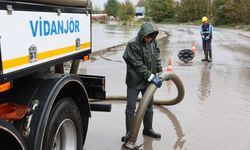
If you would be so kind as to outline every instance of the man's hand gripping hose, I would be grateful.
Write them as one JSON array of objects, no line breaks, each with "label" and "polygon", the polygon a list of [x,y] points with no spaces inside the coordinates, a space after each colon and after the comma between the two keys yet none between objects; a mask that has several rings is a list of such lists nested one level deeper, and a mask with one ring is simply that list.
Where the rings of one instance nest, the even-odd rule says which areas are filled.
[{"label": "man's hand gripping hose", "polygon": [[[130,133],[130,136],[128,140],[124,145],[127,149],[136,150],[142,149],[141,148],[141,146],[138,146],[134,143],[136,143],[137,137],[141,123],[147,108],[150,102],[152,96],[155,92],[157,88],[156,84],[152,82],[151,83],[148,87],[143,96],[141,99],[139,99],[140,102],[133,121],[132,126]],[[182,101],[184,97],[185,93],[185,90],[181,80],[176,74],[172,73],[166,73],[164,72],[158,76],[161,81],[168,81],[170,80],[176,85],[177,89],[177,93],[178,93],[176,97],[172,99],[168,100],[154,100],[153,103],[155,105],[162,105],[166,106],[175,105]],[[106,99],[109,100],[127,100],[127,97],[125,96],[107,96]],[[92,100],[92,102],[101,101],[99,100]]]},{"label": "man's hand gripping hose", "polygon": [[[130,133],[131,133],[128,141],[123,145],[128,149],[134,149],[137,147],[135,143],[136,143],[137,138],[140,126],[143,118],[145,114],[147,108],[150,102],[151,98],[155,92],[158,86],[153,81],[146,90],[146,91],[143,96],[136,112],[135,117],[133,121],[132,126]],[[160,81],[171,80],[175,83],[178,93],[176,98],[169,100],[163,101],[165,100],[156,101],[152,102],[156,105],[174,105],[182,101],[184,97],[185,93],[184,87],[180,79],[176,74],[172,73],[162,73],[162,74],[158,76]]]}]

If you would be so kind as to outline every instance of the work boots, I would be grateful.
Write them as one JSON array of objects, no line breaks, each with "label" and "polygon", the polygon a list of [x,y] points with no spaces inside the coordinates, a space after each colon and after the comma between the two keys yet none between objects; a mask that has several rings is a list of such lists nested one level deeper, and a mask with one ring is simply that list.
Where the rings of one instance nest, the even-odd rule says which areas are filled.
[{"label": "work boots", "polygon": [[212,50],[209,50],[209,59],[210,57],[209,62],[212,62]]},{"label": "work boots", "polygon": [[134,119],[134,115],[126,113],[126,120],[125,118],[126,124],[126,135],[121,138],[121,141],[126,143],[129,139],[130,135],[130,130]]},{"label": "work boots", "polygon": [[145,135],[155,138],[161,138],[161,134],[155,132],[152,128],[153,116],[153,112],[146,112],[144,118],[143,117],[143,122],[144,126],[143,135]]},{"label": "work boots", "polygon": [[200,61],[208,61],[209,60],[208,57],[208,52],[209,51],[205,50],[204,51],[205,58]]}]

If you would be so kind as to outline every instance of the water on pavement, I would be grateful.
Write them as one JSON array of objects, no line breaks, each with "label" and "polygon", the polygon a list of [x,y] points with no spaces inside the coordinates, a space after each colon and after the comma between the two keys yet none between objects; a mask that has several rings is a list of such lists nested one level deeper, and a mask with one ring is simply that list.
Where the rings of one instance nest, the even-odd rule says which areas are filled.
[{"label": "water on pavement", "polygon": [[[144,150],[246,150],[250,150],[250,144],[248,140],[250,137],[250,95],[249,91],[250,87],[250,38],[242,35],[232,30],[219,29],[215,28],[214,33],[212,46],[213,50],[213,62],[209,63],[200,61],[203,57],[199,32],[199,27],[189,26],[185,26],[161,25],[160,28],[171,33],[169,38],[163,38],[159,41],[161,50],[162,65],[166,68],[170,57],[173,62],[173,72],[177,74],[183,82],[185,89],[185,96],[182,102],[173,106],[154,106],[154,121],[153,126],[155,130],[161,133],[162,137],[159,141],[142,135],[142,125],[137,140],[137,145],[143,144]],[[112,103],[112,112],[92,112],[92,119],[90,117],[89,128],[85,145],[84,150],[117,150],[122,149],[121,137],[125,134],[125,101],[107,101],[101,103]],[[123,51],[125,46],[116,48],[92,61],[81,63],[80,73],[106,76],[106,87],[107,95],[125,95],[126,91],[125,79],[126,65],[122,58]],[[155,95],[156,99],[170,99],[176,95],[176,89],[172,82],[165,82],[162,87],[156,91]],[[186,48],[191,48],[194,42],[197,49],[196,55],[192,62],[187,64],[180,61],[177,56],[179,51]],[[102,58],[110,58],[108,60]]]}]

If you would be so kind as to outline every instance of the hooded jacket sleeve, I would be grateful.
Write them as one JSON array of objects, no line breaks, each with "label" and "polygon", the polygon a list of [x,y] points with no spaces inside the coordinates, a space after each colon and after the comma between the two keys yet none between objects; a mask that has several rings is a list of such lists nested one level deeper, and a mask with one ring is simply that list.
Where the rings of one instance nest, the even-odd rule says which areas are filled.
[{"label": "hooded jacket sleeve", "polygon": [[157,41],[156,42],[156,69],[157,73],[162,72],[162,68],[160,56],[160,49],[159,49]]}]

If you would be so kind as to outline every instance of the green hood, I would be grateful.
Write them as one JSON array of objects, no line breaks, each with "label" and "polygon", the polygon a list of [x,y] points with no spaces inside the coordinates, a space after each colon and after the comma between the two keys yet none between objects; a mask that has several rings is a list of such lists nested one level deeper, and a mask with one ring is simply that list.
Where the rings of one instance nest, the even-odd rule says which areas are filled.
[{"label": "green hood", "polygon": [[137,35],[139,41],[142,42],[143,42],[143,38],[147,35],[153,33],[155,33],[154,39],[158,34],[158,31],[157,30],[151,22],[144,22],[146,23],[142,24],[141,28],[138,33],[138,37]]}]

